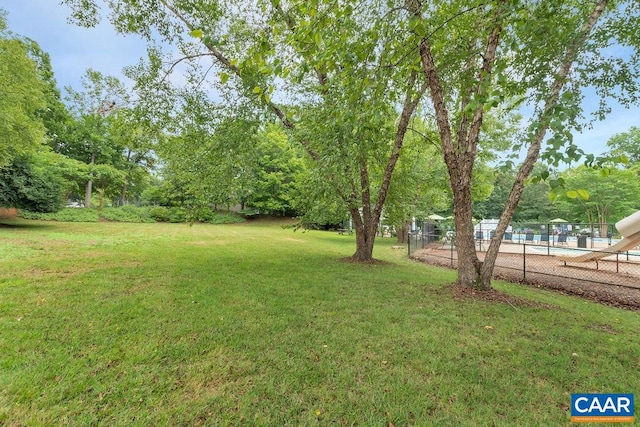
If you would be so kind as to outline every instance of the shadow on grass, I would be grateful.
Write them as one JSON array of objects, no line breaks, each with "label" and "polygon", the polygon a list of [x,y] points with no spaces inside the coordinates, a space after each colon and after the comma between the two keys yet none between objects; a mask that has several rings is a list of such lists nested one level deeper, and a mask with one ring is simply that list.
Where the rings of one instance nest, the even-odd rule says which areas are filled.
[{"label": "shadow on grass", "polygon": [[49,224],[37,222],[15,219],[0,219],[0,229],[22,229],[29,230],[27,229],[39,230],[53,228],[55,227],[55,224]]}]

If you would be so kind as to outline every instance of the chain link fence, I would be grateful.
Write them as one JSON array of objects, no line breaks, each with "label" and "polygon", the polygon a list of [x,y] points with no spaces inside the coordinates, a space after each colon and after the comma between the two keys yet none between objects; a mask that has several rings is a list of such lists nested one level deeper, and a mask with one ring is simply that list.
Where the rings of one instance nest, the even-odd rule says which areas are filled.
[{"label": "chain link fence", "polygon": [[[620,237],[612,224],[604,227],[593,224],[530,224],[515,224],[504,234],[494,272],[496,277],[521,282],[551,281],[556,280],[565,283],[595,283],[640,289],[640,247],[622,252],[612,252],[609,248],[615,244]],[[430,263],[457,268],[457,255],[455,233],[450,231],[440,235],[418,232],[410,233],[408,247],[409,257],[422,259]],[[475,227],[475,240],[479,258],[483,260],[495,227]]]}]

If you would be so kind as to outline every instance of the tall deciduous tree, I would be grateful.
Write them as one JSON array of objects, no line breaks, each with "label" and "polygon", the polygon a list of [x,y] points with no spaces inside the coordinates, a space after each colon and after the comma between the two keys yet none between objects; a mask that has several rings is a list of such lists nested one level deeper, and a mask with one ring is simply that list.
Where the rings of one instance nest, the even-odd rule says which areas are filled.
[{"label": "tall deciduous tree", "polygon": [[607,142],[607,146],[610,150],[610,154],[616,156],[627,156],[629,166],[640,163],[640,127],[632,126],[627,132],[619,133],[612,136]]},{"label": "tall deciduous tree", "polygon": [[[106,116],[127,103],[128,98],[127,91],[118,79],[105,75],[89,68],[82,80],[83,91],[78,91],[67,87],[68,97],[75,120],[67,140],[56,148],[63,154],[86,163],[91,166],[97,163],[112,164],[121,160],[122,149],[108,133]],[[85,185],[85,207],[90,207],[93,187],[93,176],[90,176]],[[90,172],[95,169],[90,168]]]},{"label": "tall deciduous tree", "polygon": [[248,182],[250,191],[246,201],[247,207],[258,209],[260,212],[277,215],[296,215],[293,198],[299,193],[299,184],[305,168],[304,162],[299,153],[289,142],[285,133],[281,131],[281,126],[270,124],[256,134],[257,141],[254,155],[253,170],[250,174],[252,179]]},{"label": "tall deciduous tree", "polygon": [[163,139],[158,147],[159,156],[164,162],[163,171],[165,195],[173,202],[194,209],[211,205],[228,208],[237,204],[244,205],[248,200],[251,190],[251,172],[255,165],[254,139],[259,125],[257,121],[243,114],[236,115],[209,101],[201,91],[194,91],[183,95],[181,109],[177,114],[172,136]]},{"label": "tall deciduous tree", "polygon": [[139,197],[148,183],[150,174],[154,167],[156,162],[155,148],[164,137],[164,133],[137,108],[131,108],[123,107],[115,110],[107,119],[109,131],[109,137],[113,142],[114,147],[122,149],[121,159],[113,164],[125,174],[119,192],[119,205],[124,206],[128,200],[128,196]]},{"label": "tall deciduous tree", "polygon": [[71,116],[66,106],[62,101],[61,94],[56,82],[49,54],[41,49],[37,42],[26,38],[25,42],[28,46],[30,57],[35,61],[38,73],[43,85],[43,98],[45,105],[36,111],[36,116],[42,120],[46,130],[46,141],[48,145],[56,151],[68,137]]},{"label": "tall deciduous tree", "polygon": [[[501,239],[517,206],[526,181],[539,157],[546,137],[547,147],[541,157],[557,164],[565,155],[575,160],[582,151],[571,142],[571,130],[579,126],[581,89],[591,84],[603,95],[621,95],[624,102],[635,102],[638,83],[633,77],[637,71],[637,55],[633,55],[630,61],[606,58],[612,52],[605,49],[613,42],[637,48],[638,38],[630,34],[628,28],[637,28],[638,2],[580,1],[546,2],[497,0],[493,2],[440,2],[436,4],[416,1],[408,2],[411,6],[415,31],[421,39],[419,52],[423,71],[429,84],[430,101],[435,115],[453,192],[459,263],[458,284],[489,288]],[[483,261],[479,261],[474,242],[471,189],[482,127],[487,111],[498,106],[507,111],[525,104],[532,112],[529,124],[522,136],[513,144],[517,147],[526,146],[526,155],[514,179],[494,236]]]},{"label": "tall deciduous tree", "polygon": [[597,224],[602,237],[607,237],[608,224],[615,222],[632,213],[640,208],[640,188],[638,184],[640,170],[637,165],[633,168],[620,170],[614,169],[596,170],[582,166],[565,171],[562,176],[568,188],[577,188],[589,192],[588,199],[577,197],[571,190],[557,201],[562,214],[569,220]]},{"label": "tall deciduous tree", "polygon": [[[106,1],[111,10],[111,20],[119,31],[140,33],[150,39],[155,35],[179,48],[182,55],[170,68],[174,70],[188,62],[190,66],[184,70],[188,80],[199,87],[207,80],[229,95],[230,103],[239,95],[277,117],[304,149],[351,214],[356,232],[355,261],[371,261],[376,232],[395,166],[400,154],[409,122],[427,87],[417,70],[418,58],[410,53],[418,48],[406,41],[410,28],[405,9],[381,0],[367,2],[320,0],[308,2],[273,1],[204,1],[182,2],[167,0],[143,2]],[[74,7],[74,16],[86,26],[97,22],[94,1],[65,0]],[[148,68],[157,70],[163,59],[153,55]],[[388,127],[388,114],[398,116],[394,126]],[[211,67],[218,70],[217,78],[209,78]],[[140,76],[139,82],[149,83],[150,79]]]},{"label": "tall deciduous tree", "polygon": [[42,122],[35,113],[45,106],[43,93],[46,87],[39,77],[36,64],[30,57],[27,43],[8,32],[2,11],[0,8],[0,167],[10,164],[14,156],[23,156],[36,150],[38,146],[44,142],[45,130]]}]

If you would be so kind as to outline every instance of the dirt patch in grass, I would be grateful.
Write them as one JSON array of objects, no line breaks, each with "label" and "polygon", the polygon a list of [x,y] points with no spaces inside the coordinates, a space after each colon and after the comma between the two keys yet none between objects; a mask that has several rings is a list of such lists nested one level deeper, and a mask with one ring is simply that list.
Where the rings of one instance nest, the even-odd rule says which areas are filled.
[{"label": "dirt patch in grass", "polygon": [[470,299],[495,303],[502,303],[507,304],[513,307],[528,307],[551,308],[551,305],[533,301],[504,293],[494,289],[485,290],[469,287],[461,286],[456,284],[452,284],[444,289],[452,293],[454,300],[465,300]]}]

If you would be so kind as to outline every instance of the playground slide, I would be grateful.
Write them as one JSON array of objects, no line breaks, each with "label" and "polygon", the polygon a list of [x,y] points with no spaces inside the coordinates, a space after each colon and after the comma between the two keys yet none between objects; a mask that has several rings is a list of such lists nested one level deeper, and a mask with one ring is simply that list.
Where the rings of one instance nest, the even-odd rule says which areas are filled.
[{"label": "playground slide", "polygon": [[578,256],[562,256],[558,258],[564,261],[579,262],[583,262],[600,259],[608,256],[614,253],[627,251],[639,245],[640,245],[640,211],[638,211],[633,214],[621,220],[615,224],[616,228],[621,234],[623,238],[615,244],[607,248],[596,251],[588,252]]}]

